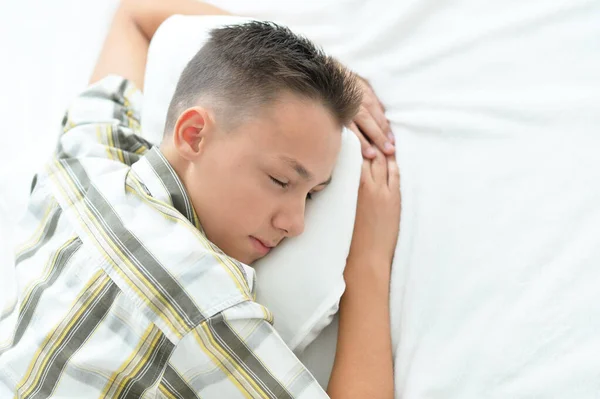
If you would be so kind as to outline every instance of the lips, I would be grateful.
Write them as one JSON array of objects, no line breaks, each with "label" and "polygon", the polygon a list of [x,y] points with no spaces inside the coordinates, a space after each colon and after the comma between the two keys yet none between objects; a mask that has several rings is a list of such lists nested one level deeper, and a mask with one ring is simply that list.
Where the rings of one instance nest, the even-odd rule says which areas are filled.
[{"label": "lips", "polygon": [[263,256],[270,252],[270,250],[276,245],[269,245],[269,243],[263,241],[255,237],[251,236],[250,237],[250,238],[255,249]]},{"label": "lips", "polygon": [[274,248],[277,244],[272,244],[266,241],[262,240],[258,238],[255,238],[259,241],[266,247],[270,248]]}]

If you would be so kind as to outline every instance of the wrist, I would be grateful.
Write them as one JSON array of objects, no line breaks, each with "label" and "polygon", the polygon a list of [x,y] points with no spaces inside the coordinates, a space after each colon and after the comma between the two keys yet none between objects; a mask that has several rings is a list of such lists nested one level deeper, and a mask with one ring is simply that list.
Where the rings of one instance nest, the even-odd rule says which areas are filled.
[{"label": "wrist", "polygon": [[371,256],[363,256],[359,257],[350,255],[347,260],[346,267],[344,274],[344,278],[346,283],[347,291],[354,292],[369,293],[382,293],[389,297],[389,287],[391,275],[391,260],[387,260],[383,257]]}]

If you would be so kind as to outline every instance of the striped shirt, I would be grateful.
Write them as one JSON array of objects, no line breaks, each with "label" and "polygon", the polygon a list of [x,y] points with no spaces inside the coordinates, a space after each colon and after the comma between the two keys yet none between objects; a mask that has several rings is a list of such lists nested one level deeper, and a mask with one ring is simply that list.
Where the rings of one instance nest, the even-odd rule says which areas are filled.
[{"label": "striped shirt", "polygon": [[17,233],[16,272],[19,295],[0,314],[0,397],[30,398],[67,397],[86,398],[327,398],[323,390],[273,329],[271,312],[254,301],[254,269],[227,256],[206,238],[182,182],[159,150],[140,137],[139,113],[142,94],[127,80],[111,75],[86,89],[74,102],[63,119],[63,130],[54,158],[34,180],[28,208]]}]

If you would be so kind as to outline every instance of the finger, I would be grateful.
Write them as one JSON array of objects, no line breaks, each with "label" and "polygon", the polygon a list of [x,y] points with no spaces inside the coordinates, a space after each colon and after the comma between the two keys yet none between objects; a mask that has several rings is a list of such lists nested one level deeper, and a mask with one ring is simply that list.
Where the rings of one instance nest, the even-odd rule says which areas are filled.
[{"label": "finger", "polygon": [[395,152],[395,147],[389,140],[386,134],[384,134],[370,113],[365,107],[361,106],[360,110],[354,120],[355,123],[363,134],[372,142],[384,153],[390,155]]},{"label": "finger", "polygon": [[378,103],[382,112],[385,113],[386,111],[386,109],[384,105],[378,97]]},{"label": "finger", "polygon": [[364,183],[368,181],[372,180],[371,169],[371,161],[367,159],[363,159],[361,169],[361,175],[360,179],[361,183]]},{"label": "finger", "polygon": [[391,190],[399,190],[399,182],[400,178],[399,167],[395,156],[386,156],[387,160],[388,186]]},{"label": "finger", "polygon": [[373,179],[375,183],[381,183],[385,184],[387,177],[387,171],[386,158],[384,154],[377,150],[377,153],[371,164],[371,172]]},{"label": "finger", "polygon": [[365,85],[363,88],[363,103],[376,118],[380,126],[384,132],[389,131],[389,122],[385,116],[385,112],[386,110],[383,104],[377,96],[369,82],[365,80]]},{"label": "finger", "polygon": [[361,151],[364,158],[371,159],[375,156],[376,153],[375,150],[371,144],[364,136],[353,121],[348,127],[358,137],[361,147]]},{"label": "finger", "polygon": [[390,131],[390,126],[388,121],[385,115],[385,111],[381,108],[381,104],[375,95],[374,92],[370,91],[371,92],[363,97],[363,106],[369,111],[371,115],[375,120],[382,131],[386,134]]}]

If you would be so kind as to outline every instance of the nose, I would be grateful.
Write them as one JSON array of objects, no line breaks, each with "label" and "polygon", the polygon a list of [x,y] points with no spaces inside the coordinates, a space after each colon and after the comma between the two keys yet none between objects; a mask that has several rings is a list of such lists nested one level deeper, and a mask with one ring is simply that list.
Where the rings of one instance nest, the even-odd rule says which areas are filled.
[{"label": "nose", "polygon": [[304,231],[305,225],[305,200],[299,203],[297,202],[284,207],[277,213],[275,215],[273,219],[273,226],[278,229],[283,230],[285,237],[292,237],[300,235]]}]

